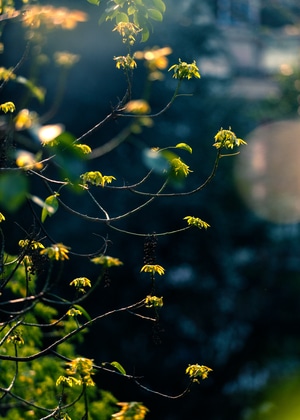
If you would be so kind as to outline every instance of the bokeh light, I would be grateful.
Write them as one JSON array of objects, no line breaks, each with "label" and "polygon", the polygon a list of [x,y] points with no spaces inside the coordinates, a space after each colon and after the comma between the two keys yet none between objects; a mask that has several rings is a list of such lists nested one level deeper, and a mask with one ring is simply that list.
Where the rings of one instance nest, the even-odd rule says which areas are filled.
[{"label": "bokeh light", "polygon": [[257,128],[246,138],[248,145],[237,158],[234,174],[237,188],[246,205],[260,217],[266,220],[276,223],[294,223],[300,221],[300,120],[288,120],[265,124]]}]

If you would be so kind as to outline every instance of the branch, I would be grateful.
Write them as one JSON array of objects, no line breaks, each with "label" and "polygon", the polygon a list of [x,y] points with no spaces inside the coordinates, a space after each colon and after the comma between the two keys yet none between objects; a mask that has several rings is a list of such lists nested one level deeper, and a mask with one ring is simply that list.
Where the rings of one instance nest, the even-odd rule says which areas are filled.
[{"label": "branch", "polygon": [[105,123],[115,118],[116,118],[117,115],[116,115],[115,111],[114,111],[109,114],[102,120],[93,127],[86,132],[81,136],[76,139],[76,142],[80,142],[85,138],[90,135],[95,131],[102,127]]},{"label": "branch", "polygon": [[[132,380],[141,388],[147,391],[147,392],[155,394],[165,398],[172,399],[178,399],[182,397],[188,393],[191,387],[192,383],[192,381],[191,380],[189,384],[185,390],[179,394],[175,395],[171,395],[162,393],[154,390],[143,385],[137,380],[142,378],[134,375],[120,373],[120,372],[114,369],[108,368],[104,366],[107,365],[112,365],[108,362],[106,363],[104,362],[101,366],[94,364],[93,363],[93,368],[97,370],[105,371],[125,378],[131,380]],[[54,351],[51,351],[54,355],[63,360],[67,362],[71,362],[73,360],[71,359]]]},{"label": "branch", "polygon": [[214,177],[216,173],[220,159],[227,155],[221,155],[221,153],[220,149],[218,149],[213,168],[211,173],[205,181],[200,185],[194,189],[189,191],[184,192],[168,193],[152,193],[144,192],[129,188],[131,192],[135,193],[136,194],[151,197],[177,197],[188,196],[196,193],[200,191],[205,188]]},{"label": "branch", "polygon": [[0,354],[0,360],[5,360],[25,362],[34,360],[39,358],[47,354],[60,344],[66,341],[83,330],[91,325],[95,322],[101,319],[117,313],[124,312],[135,308],[139,306],[143,303],[144,299],[143,300],[128,306],[117,309],[112,310],[100,315],[99,315],[83,324],[63,337],[54,342],[44,349],[40,351],[29,356],[22,356],[17,357],[13,356]]},{"label": "branch", "polygon": [[151,389],[143,385],[139,382],[136,380],[135,379],[135,383],[140,387],[148,392],[158,395],[165,398],[172,399],[178,399],[182,397],[188,393],[191,387],[192,381],[183,392],[177,395],[171,395],[162,393]]}]

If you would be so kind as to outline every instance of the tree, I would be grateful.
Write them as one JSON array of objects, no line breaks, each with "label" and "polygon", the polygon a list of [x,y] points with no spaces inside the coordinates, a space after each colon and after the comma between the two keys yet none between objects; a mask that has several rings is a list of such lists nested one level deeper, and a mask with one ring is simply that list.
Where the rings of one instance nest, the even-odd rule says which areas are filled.
[{"label": "tree", "polygon": [[[150,147],[138,141],[142,131],[151,126],[179,100],[186,81],[201,78],[196,62],[186,62],[180,59],[168,69],[174,81],[174,91],[164,107],[154,112],[150,108],[150,87],[163,79],[171,51],[170,47],[146,48],[142,51],[134,51],[138,41],[147,42],[153,29],[152,24],[163,20],[165,5],[162,0],[112,0],[100,4],[102,11],[99,23],[114,22],[113,31],[120,35],[125,53],[114,57],[115,67],[125,75],[126,89],[108,114],[83,134],[76,137],[59,124],[46,124],[58,113],[69,72],[79,57],[67,52],[56,52],[54,58],[59,71],[56,93],[52,93],[53,103],[49,109],[42,109],[47,94],[38,82],[42,67],[48,60],[45,49],[49,29],[73,29],[88,18],[84,12],[60,7],[38,5],[33,1],[19,9],[10,1],[2,6],[1,24],[21,24],[25,42],[23,55],[14,67],[1,67],[2,110],[0,199],[1,243],[1,345],[0,349],[1,371],[1,418],[39,418],[48,419],[92,418],[143,419],[149,410],[140,401],[119,402],[107,391],[100,390],[93,375],[102,372],[118,375],[144,389],[170,399],[180,398],[188,392],[193,383],[206,378],[212,369],[197,362],[187,361],[186,373],[188,377],[187,387],[175,396],[151,389],[140,376],[124,367],[122,361],[110,361],[80,356],[78,350],[90,327],[118,314],[124,314],[153,325],[154,337],[159,335],[159,320],[164,298],[158,294],[160,277],[166,272],[164,266],[157,262],[157,240],[185,232],[194,227],[205,230],[211,226],[196,215],[184,215],[171,230],[155,231],[156,219],[143,221],[141,217],[145,208],[159,206],[159,200],[186,200],[203,191],[214,177],[221,157],[235,154],[235,149],[246,143],[230,129],[220,129],[213,140],[216,154],[211,172],[203,182],[183,159],[194,151],[186,142]],[[125,303],[102,301],[97,310],[89,310],[88,301],[100,290],[109,286],[111,269],[122,270],[123,262],[118,257],[110,255],[110,231],[127,235],[130,246],[141,245],[135,238],[144,240],[144,264],[137,264],[142,277],[149,278],[145,294],[136,298],[129,289]],[[67,244],[62,240],[66,213],[76,228],[76,220],[102,228],[95,240],[90,241],[88,231],[83,239],[75,236],[73,243]],[[120,121],[120,129],[116,136],[92,148],[88,143],[89,138],[110,123]],[[124,166],[122,155],[117,155],[116,167],[111,168],[105,156],[113,150],[116,154],[125,141],[133,143],[132,154]],[[146,86],[144,95],[137,93],[133,83],[139,60],[144,62],[146,70]],[[80,268],[75,278],[69,278],[70,263],[76,264],[80,259]],[[92,264],[101,266],[91,280],[87,274]],[[137,219],[133,229],[124,228],[122,221]],[[86,244],[97,243],[95,249],[85,252]],[[18,227],[18,234],[9,235],[14,222]],[[56,219],[63,210],[64,218]],[[95,5],[101,2],[89,0]]]}]

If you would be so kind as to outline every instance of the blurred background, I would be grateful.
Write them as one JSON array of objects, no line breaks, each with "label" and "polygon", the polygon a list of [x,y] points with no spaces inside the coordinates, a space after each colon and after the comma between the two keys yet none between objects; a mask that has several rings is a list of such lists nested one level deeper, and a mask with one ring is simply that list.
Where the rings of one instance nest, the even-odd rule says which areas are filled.
[{"label": "blurred background", "polygon": [[[170,66],[180,59],[189,62],[195,59],[200,70],[202,80],[183,83],[181,91],[192,95],[178,98],[170,110],[155,120],[153,126],[133,135],[117,149],[89,163],[90,167],[129,182],[137,181],[146,172],[141,160],[141,150],[146,147],[171,145],[186,141],[194,150],[186,162],[196,174],[190,181],[194,185],[205,180],[212,170],[215,152],[212,146],[214,136],[219,129],[229,127],[248,143],[238,156],[221,159],[217,175],[205,190],[188,198],[163,199],[117,225],[122,229],[152,233],[181,227],[184,215],[196,215],[212,225],[207,231],[190,230],[175,236],[159,238],[156,251],[158,264],[166,268],[166,275],[157,281],[156,294],[165,298],[158,329],[130,315],[112,317],[92,327],[80,351],[84,356],[94,358],[96,362],[118,360],[128,371],[144,377],[143,384],[165,394],[178,395],[186,386],[185,368],[190,362],[212,367],[213,373],[181,399],[171,400],[147,392],[123,379],[99,374],[96,379],[100,387],[111,390],[118,399],[142,401],[150,408],[149,419],[178,420],[190,418],[216,420],[300,420],[300,360],[300,232],[299,228],[300,216],[300,3],[295,0],[166,0],[167,9],[163,24],[156,25],[149,46],[170,47],[173,52],[168,58]],[[43,50],[49,58],[57,50],[67,50],[80,55],[80,60],[69,73],[64,98],[60,107],[47,123],[62,123],[68,131],[79,137],[106,116],[124,93],[126,83],[111,56],[124,55],[124,46],[108,24],[98,28],[99,8],[80,0],[62,2],[67,7],[84,10],[90,18],[72,31],[51,31]],[[47,220],[46,227],[57,242],[69,244],[75,252],[93,252],[100,244],[94,233],[108,237],[111,242],[108,253],[121,259],[125,266],[110,271],[110,287],[104,287],[87,303],[90,314],[120,306],[141,298],[151,290],[147,278],[138,272],[143,262],[143,239],[108,231],[100,225],[88,224],[61,211],[52,219]],[[4,37],[6,48],[1,59],[6,67],[15,65],[24,52],[22,30],[16,22],[8,22]],[[45,103],[31,102],[31,109],[43,115],[50,108],[57,83],[55,63],[49,61],[40,70],[40,84],[47,88]],[[159,111],[171,98],[175,84],[166,71],[165,78],[152,84],[150,102],[153,113]],[[118,134],[128,122],[115,120],[84,141],[96,149]],[[134,195],[111,193],[105,199],[112,213],[124,213],[138,202]],[[84,266],[79,258],[67,267],[66,286],[74,276],[98,277],[96,266]],[[133,97],[138,100],[144,92],[145,72],[141,64],[135,75]],[[82,200],[79,207],[83,213],[96,214],[90,203]],[[15,226],[10,226],[11,242],[24,234]],[[17,90],[13,87],[5,89],[4,94],[11,101]],[[20,75],[30,70],[27,59],[19,70]],[[19,213],[30,220],[32,216],[23,209]],[[45,197],[48,193],[40,186],[40,196]]]}]

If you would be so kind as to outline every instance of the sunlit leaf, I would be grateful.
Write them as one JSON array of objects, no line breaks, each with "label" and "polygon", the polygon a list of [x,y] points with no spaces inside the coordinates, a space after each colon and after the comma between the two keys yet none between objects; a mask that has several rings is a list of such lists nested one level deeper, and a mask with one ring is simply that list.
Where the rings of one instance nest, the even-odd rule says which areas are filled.
[{"label": "sunlit leaf", "polygon": [[118,370],[122,375],[126,375],[126,372],[124,368],[119,362],[115,361],[111,362],[110,364]]},{"label": "sunlit leaf", "polygon": [[99,5],[100,4],[100,0],[87,0],[88,2],[95,5]]},{"label": "sunlit leaf", "polygon": [[43,206],[41,217],[41,221],[44,222],[47,216],[51,216],[58,210],[59,204],[57,198],[57,194],[55,194],[46,198],[46,199]]},{"label": "sunlit leaf", "polygon": [[192,150],[191,146],[187,145],[189,144],[183,143],[179,143],[174,147],[179,148],[185,150],[192,154]]}]

